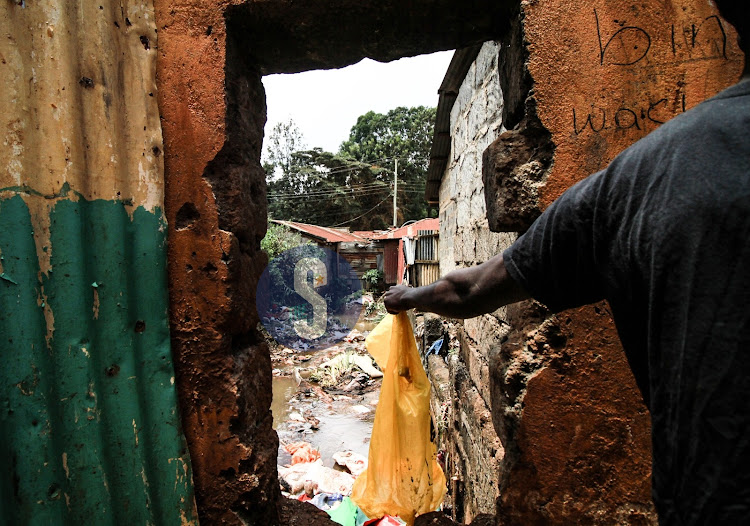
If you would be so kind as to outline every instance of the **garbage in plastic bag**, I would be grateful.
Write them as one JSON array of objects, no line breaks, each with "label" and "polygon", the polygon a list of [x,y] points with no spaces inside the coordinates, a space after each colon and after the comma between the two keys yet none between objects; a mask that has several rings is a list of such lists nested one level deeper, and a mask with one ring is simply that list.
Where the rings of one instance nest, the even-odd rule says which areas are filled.
[{"label": "garbage in plastic bag", "polygon": [[293,465],[303,463],[313,462],[320,459],[320,453],[310,444],[306,442],[296,442],[284,446],[285,450],[292,455],[291,464]]},{"label": "garbage in plastic bag", "polygon": [[411,324],[405,312],[396,315],[388,315],[368,336],[366,342],[367,349],[384,372],[383,381],[370,444],[368,467],[354,482],[351,498],[368,517],[398,516],[411,526],[417,515],[436,510],[441,503],[446,490],[445,475],[436,461],[436,448],[430,439],[430,384],[418,354]]}]

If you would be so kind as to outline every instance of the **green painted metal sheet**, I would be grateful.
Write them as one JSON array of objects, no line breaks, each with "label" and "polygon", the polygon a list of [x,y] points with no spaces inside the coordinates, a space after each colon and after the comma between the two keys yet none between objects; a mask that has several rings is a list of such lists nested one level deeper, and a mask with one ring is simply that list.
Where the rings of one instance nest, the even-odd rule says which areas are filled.
[{"label": "green painted metal sheet", "polygon": [[166,228],[162,211],[164,188],[163,148],[156,89],[157,33],[150,0],[13,1],[0,2],[0,305],[0,525],[160,525],[197,524],[189,455],[181,429],[170,345],[166,267]]},{"label": "green painted metal sheet", "polygon": [[7,524],[178,524],[195,521],[190,470],[177,412],[167,315],[165,228],[160,211],[151,212],[139,207],[130,213],[120,201],[60,199],[50,209],[49,244],[40,248],[50,254],[50,272],[41,275],[28,200],[44,198],[16,193],[0,202],[0,343],[0,423],[0,522]]}]

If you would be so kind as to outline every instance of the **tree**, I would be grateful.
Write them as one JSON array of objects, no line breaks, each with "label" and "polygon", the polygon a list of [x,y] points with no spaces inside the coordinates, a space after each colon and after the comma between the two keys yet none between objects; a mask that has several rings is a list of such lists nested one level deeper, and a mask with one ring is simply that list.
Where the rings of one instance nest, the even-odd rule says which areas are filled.
[{"label": "tree", "polygon": [[292,155],[289,171],[279,178],[268,180],[269,214],[274,218],[297,221],[325,226],[348,226],[354,229],[384,229],[389,224],[387,219],[391,209],[388,205],[391,188],[388,174],[382,169],[316,148],[311,150],[296,152]]},{"label": "tree", "polygon": [[420,106],[411,108],[399,107],[384,114],[369,112],[359,117],[351,131],[349,139],[341,145],[339,153],[363,162],[374,163],[388,168],[392,174],[394,159],[398,158],[398,173],[399,187],[398,194],[399,222],[427,217],[428,209],[424,196],[425,183],[436,113],[436,109]]},{"label": "tree", "polygon": [[280,122],[275,125],[268,137],[266,149],[266,160],[263,165],[267,175],[278,176],[290,172],[292,161],[292,156],[294,152],[300,151],[306,148],[305,140],[301,131],[293,120],[291,118],[286,122]]},{"label": "tree", "polygon": [[268,228],[265,236],[261,241],[261,248],[267,255],[269,260],[273,259],[283,252],[301,245],[309,243],[303,239],[299,233],[295,232],[283,225],[269,222]]},{"label": "tree", "polygon": [[423,107],[409,108],[400,107],[384,115],[373,112],[360,116],[351,131],[349,139],[342,144],[338,154],[326,152],[319,148],[309,150],[299,149],[295,145],[302,143],[301,134],[292,121],[276,126],[269,137],[268,161],[264,166],[267,175],[269,214],[276,219],[297,221],[325,226],[347,226],[355,230],[369,230],[384,229],[392,224],[392,200],[394,159],[398,158],[398,222],[426,217],[427,205],[424,199],[425,180],[436,109]]}]

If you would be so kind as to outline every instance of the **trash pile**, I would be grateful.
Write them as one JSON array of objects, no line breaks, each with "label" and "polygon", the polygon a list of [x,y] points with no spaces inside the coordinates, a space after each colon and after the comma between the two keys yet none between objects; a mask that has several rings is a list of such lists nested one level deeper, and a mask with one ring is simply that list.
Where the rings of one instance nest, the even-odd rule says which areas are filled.
[{"label": "trash pile", "polygon": [[328,513],[332,520],[344,526],[382,525],[381,526],[408,524],[397,517],[385,516],[375,519],[368,518],[361,509],[352,502],[350,497],[355,479],[367,469],[367,458],[352,451],[343,451],[332,455],[336,468],[329,468],[323,465],[320,453],[307,442],[296,442],[285,446],[286,451],[292,455],[291,465],[278,467],[279,478],[283,495],[288,498],[294,498],[302,502],[307,502]]},{"label": "trash pile", "polygon": [[[436,449],[430,438],[429,382],[422,366],[408,317],[403,313],[397,316],[387,316],[366,338],[368,356],[357,351],[365,336],[357,332],[347,335],[343,350],[338,348],[323,358],[317,355],[313,366],[293,369],[300,389],[289,405],[302,403],[308,393],[317,399],[308,406],[313,409],[324,405],[350,414],[327,416],[321,412],[296,407],[279,433],[282,442],[294,435],[305,440],[287,440],[283,448],[290,461],[277,469],[284,496],[309,503],[328,513],[332,520],[344,526],[381,525],[413,525],[416,516],[439,508],[446,490],[445,477],[438,461]],[[351,432],[353,423],[366,418],[373,412],[366,405],[377,406],[374,423],[368,428],[369,460],[362,453],[347,449],[331,453],[331,442],[338,442],[341,437],[331,433],[323,440],[327,420],[341,416],[346,422],[343,433]],[[333,467],[327,467],[323,462],[333,459]],[[318,440],[316,449],[308,440]]]}]

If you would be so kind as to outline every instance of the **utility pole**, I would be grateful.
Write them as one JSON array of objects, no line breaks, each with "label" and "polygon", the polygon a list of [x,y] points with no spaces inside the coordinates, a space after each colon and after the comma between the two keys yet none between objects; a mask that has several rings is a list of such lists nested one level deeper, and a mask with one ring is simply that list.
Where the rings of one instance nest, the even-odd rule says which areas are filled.
[{"label": "utility pole", "polygon": [[394,182],[393,205],[393,228],[397,227],[397,196],[398,178],[397,174],[398,164],[398,159],[394,159]]}]

